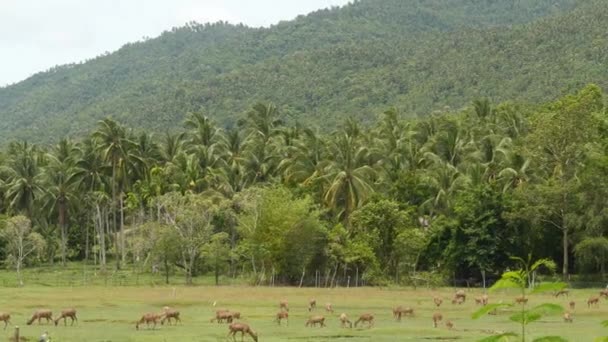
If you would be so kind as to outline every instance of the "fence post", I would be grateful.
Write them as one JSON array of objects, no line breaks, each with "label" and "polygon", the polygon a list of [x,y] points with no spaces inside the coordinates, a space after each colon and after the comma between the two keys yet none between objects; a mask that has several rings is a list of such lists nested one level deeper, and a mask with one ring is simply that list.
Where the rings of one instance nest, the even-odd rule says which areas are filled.
[{"label": "fence post", "polygon": [[16,326],[15,329],[15,333],[14,337],[16,342],[19,342],[20,340],[19,326]]}]

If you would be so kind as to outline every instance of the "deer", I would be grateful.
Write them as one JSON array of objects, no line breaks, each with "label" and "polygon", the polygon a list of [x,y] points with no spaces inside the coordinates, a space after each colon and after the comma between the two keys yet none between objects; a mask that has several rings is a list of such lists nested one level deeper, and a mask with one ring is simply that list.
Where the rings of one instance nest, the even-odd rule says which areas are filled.
[{"label": "deer", "polygon": [[483,305],[483,299],[480,297],[476,297],[477,298],[474,298],[476,306],[477,305]]},{"label": "deer", "polygon": [[38,324],[41,324],[41,319],[44,318],[46,319],[47,323],[52,322],[53,322],[52,315],[52,311],[48,309],[41,309],[34,312],[34,313],[31,318],[27,321],[27,325],[31,325],[35,320],[38,320]]},{"label": "deer", "polygon": [[287,325],[289,325],[289,313],[281,310],[276,314],[276,318],[275,321],[279,324],[277,325],[281,325],[281,322],[283,319],[287,321]]},{"label": "deer", "polygon": [[608,289],[601,289],[599,293],[599,297],[604,297],[608,299]]},{"label": "deer", "polygon": [[325,311],[330,313],[333,314],[334,312],[333,307],[331,303],[326,303],[325,306]]},{"label": "deer", "polygon": [[442,298],[438,297],[434,297],[433,300],[436,306],[439,307],[440,307],[443,301]]},{"label": "deer", "polygon": [[283,300],[279,302],[279,306],[280,310],[282,310],[289,311],[288,302],[285,300]]},{"label": "deer", "polygon": [[454,298],[457,299],[462,303],[464,303],[466,300],[466,294],[463,290],[459,290],[455,293]]},{"label": "deer", "polygon": [[456,304],[460,305],[464,303],[464,299],[463,301],[462,297],[454,297],[452,300],[452,304]]},{"label": "deer", "polygon": [[352,323],[348,318],[348,316],[344,313],[342,313],[339,318],[340,318],[341,323],[341,327],[344,328],[346,325],[347,323],[349,326],[349,328],[352,328]]},{"label": "deer", "polygon": [[441,313],[437,312],[435,313],[434,313],[432,317],[433,321],[433,324],[436,329],[438,325],[438,322],[442,321],[443,317]]},{"label": "deer", "polygon": [[317,323],[318,325],[319,323],[320,327],[324,327],[326,326],[324,322],[325,320],[326,319],[322,316],[311,316],[307,321],[305,325],[307,328],[308,326],[315,327]]},{"label": "deer", "polygon": [[11,322],[10,321],[10,314],[6,313],[0,313],[0,321],[4,321],[5,324],[4,329],[5,331],[7,327]]},{"label": "deer", "polygon": [[528,302],[528,298],[527,298],[523,296],[519,296],[515,298],[515,302],[518,304],[526,304]]},{"label": "deer", "polygon": [[363,323],[367,322],[368,324],[368,328],[369,328],[373,327],[374,323],[374,315],[367,313],[365,314],[360,315],[359,319],[354,323],[355,328],[357,327],[359,323]]},{"label": "deer", "polygon": [[401,321],[402,316],[405,315],[409,315],[413,316],[414,315],[414,311],[413,308],[408,307],[404,308],[401,306],[397,306],[399,307],[393,308],[393,316],[397,321]]},{"label": "deer", "polygon": [[308,310],[309,312],[315,309],[316,307],[316,299],[310,299],[309,302]]},{"label": "deer", "polygon": [[591,305],[599,306],[599,297],[592,297],[587,300],[588,307],[589,307],[593,306]]},{"label": "deer", "polygon": [[573,301],[570,301],[569,304],[570,309],[573,310],[575,309],[575,304],[577,304]]},{"label": "deer", "polygon": [[242,323],[231,323],[229,326],[229,331],[228,336],[232,336],[233,337],[233,341],[237,341],[236,340],[235,336],[237,332],[241,332],[241,339],[243,342],[243,339],[245,334],[249,334],[255,342],[259,341],[258,340],[258,337],[255,331],[252,330],[249,325]]},{"label": "deer", "polygon": [[452,321],[451,320],[447,320],[445,324],[448,329],[451,330],[454,328],[454,325]]},{"label": "deer", "polygon": [[565,295],[567,298],[569,295],[569,290],[567,289],[564,289],[557,291],[554,295],[556,298],[560,296]]},{"label": "deer", "polygon": [[563,315],[564,322],[567,322],[572,323],[573,321],[572,315],[568,312],[565,312]]},{"label": "deer", "polygon": [[149,328],[150,323],[153,323],[154,325],[152,329],[155,329],[159,319],[161,318],[161,314],[155,313],[145,313],[136,324],[136,330],[139,330],[139,326],[144,323],[146,323],[146,326]]},{"label": "deer", "polygon": [[233,319],[233,314],[230,312],[226,310],[218,310],[220,311],[216,311],[216,317],[211,319],[210,322],[217,321],[218,324],[223,323],[225,319],[226,323],[232,323]]},{"label": "deer", "polygon": [[179,321],[181,324],[180,313],[178,310],[172,309],[168,309],[164,310],[163,315],[162,313],[161,325],[164,325],[164,322],[167,321],[169,326],[170,324],[171,326],[171,319],[174,319],[176,325]]},{"label": "deer", "polygon": [[76,316],[76,311],[74,308],[70,308],[61,311],[61,315],[57,318],[54,321],[56,327],[61,319],[65,320],[64,321],[64,326],[68,325],[67,324],[67,318],[71,318],[71,325],[73,325],[75,320],[77,322],[78,320]]},{"label": "deer", "polygon": [[485,306],[489,303],[489,296],[487,294],[483,294],[485,295],[482,295],[481,300],[482,298],[482,305]]}]

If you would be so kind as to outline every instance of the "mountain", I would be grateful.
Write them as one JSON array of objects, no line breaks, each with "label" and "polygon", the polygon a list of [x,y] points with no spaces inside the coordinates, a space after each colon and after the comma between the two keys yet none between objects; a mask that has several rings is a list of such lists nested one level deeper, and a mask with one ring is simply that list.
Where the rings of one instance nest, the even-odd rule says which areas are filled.
[{"label": "mountain", "polygon": [[330,127],[347,115],[367,120],[392,105],[415,116],[446,107],[459,108],[476,98],[488,96],[494,100],[513,99],[528,101],[548,100],[591,82],[606,86],[607,76],[608,9],[601,0],[361,0],[340,8],[322,10],[266,28],[252,28],[224,23],[202,25],[194,23],[165,32],[157,38],[125,45],[117,51],[82,63],[62,66],[37,74],[22,82],[0,89],[0,141],[23,139],[39,142],[53,141],[64,135],[77,135],[87,131],[100,119],[110,116],[132,127],[163,131],[180,125],[187,111],[202,111],[224,125],[232,125],[257,101],[274,101],[287,118]]}]

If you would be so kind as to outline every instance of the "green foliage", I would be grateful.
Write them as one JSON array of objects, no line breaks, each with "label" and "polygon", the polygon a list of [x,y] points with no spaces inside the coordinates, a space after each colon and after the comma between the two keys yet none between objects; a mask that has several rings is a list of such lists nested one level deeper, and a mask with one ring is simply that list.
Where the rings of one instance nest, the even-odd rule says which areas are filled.
[{"label": "green foliage", "polygon": [[514,99],[538,102],[556,97],[590,82],[606,85],[606,54],[603,49],[605,8],[603,1],[547,0],[504,1],[436,0],[403,2],[394,0],[381,2],[365,0],[340,8],[322,10],[263,30],[225,23],[205,24],[192,23],[163,33],[160,37],[127,44],[116,52],[97,57],[84,63],[56,67],[15,85],[0,89],[0,113],[4,119],[0,132],[3,139],[27,139],[46,143],[56,137],[82,133],[108,114],[130,126],[157,131],[177,127],[187,113],[203,110],[224,125],[231,125],[258,100],[279,103],[291,120],[331,127],[348,115],[369,121],[368,113],[384,111],[389,105],[401,108],[412,114],[425,114],[437,109],[463,107],[470,99],[481,96],[499,100]]}]

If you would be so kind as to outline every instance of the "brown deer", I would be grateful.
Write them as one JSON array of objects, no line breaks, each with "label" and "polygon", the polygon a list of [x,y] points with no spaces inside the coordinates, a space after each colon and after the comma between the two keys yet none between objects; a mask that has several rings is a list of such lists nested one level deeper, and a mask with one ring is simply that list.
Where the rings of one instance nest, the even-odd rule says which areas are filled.
[{"label": "brown deer", "polygon": [[438,297],[434,297],[433,300],[436,306],[439,307],[440,307],[443,301],[442,298]]},{"label": "brown deer", "polygon": [[575,304],[577,304],[573,301],[570,301],[569,304],[570,309],[573,310],[575,309]]},{"label": "brown deer", "polygon": [[326,326],[324,322],[325,320],[326,319],[322,316],[311,316],[307,321],[305,325],[307,328],[308,326],[315,327],[317,323],[318,325],[319,323],[320,327],[324,327]]},{"label": "brown deer", "polygon": [[5,325],[4,329],[6,329],[7,325],[11,323],[10,320],[10,314],[6,313],[0,313],[0,321],[4,321]]},{"label": "brown deer", "polygon": [[442,321],[443,317],[441,313],[437,312],[435,313],[434,313],[432,317],[433,321],[433,324],[436,329],[438,325],[438,322]]},{"label": "brown deer", "polygon": [[483,305],[483,299],[480,297],[476,297],[477,298],[474,298],[476,306],[477,305]]},{"label": "brown deer", "polygon": [[368,313],[360,315],[359,319],[354,323],[355,329],[359,323],[368,323],[368,328],[369,328],[373,327],[374,323],[374,316],[371,314]]},{"label": "brown deer", "polygon": [[591,305],[599,306],[599,297],[592,297],[587,300],[588,307],[589,307],[593,306]]},{"label": "brown deer", "polygon": [[523,296],[519,296],[515,298],[515,302],[518,304],[526,304],[528,302],[528,298],[527,298]]},{"label": "brown deer", "polygon": [[224,323],[225,320],[227,323],[232,323],[233,319],[233,314],[230,312],[226,310],[218,310],[220,311],[216,311],[216,317],[210,320],[210,322],[217,321],[218,324],[223,323]]},{"label": "brown deer", "polygon": [[145,313],[136,324],[136,330],[139,330],[139,326],[144,323],[146,323],[146,325],[149,329],[150,322],[154,324],[152,329],[156,329],[155,328],[158,322],[161,317],[161,315],[157,313]]},{"label": "brown deer", "polygon": [[233,339],[233,341],[237,341],[236,340],[235,336],[237,332],[241,332],[241,341],[243,341],[244,337],[245,334],[249,334],[255,342],[259,341],[258,340],[257,334],[251,329],[249,325],[242,323],[231,323],[229,326],[229,331],[228,336],[232,335]]},{"label": "brown deer", "polygon": [[608,289],[602,289],[601,291],[600,289],[599,296],[602,297],[608,298]]},{"label": "brown deer", "polygon": [[237,311],[231,311],[230,314],[231,314],[233,319],[241,319],[241,313]]},{"label": "brown deer", "polygon": [[289,313],[281,310],[276,315],[276,323],[277,321],[278,325],[281,325],[281,322],[283,319],[287,321],[287,325],[289,325]]},{"label": "brown deer", "polygon": [[489,296],[487,294],[483,294],[485,295],[482,295],[481,300],[482,298],[482,305],[485,306],[489,303]]},{"label": "brown deer", "polygon": [[407,315],[413,316],[414,315],[414,311],[413,308],[408,307],[404,308],[401,306],[397,306],[399,307],[393,308],[393,316],[397,321],[401,321],[402,316]]},{"label": "brown deer", "polygon": [[564,322],[567,322],[572,323],[573,321],[572,315],[568,312],[565,312],[563,315]]},{"label": "brown deer", "polygon": [[343,312],[340,316],[341,326],[343,329],[348,323],[350,329],[351,327],[352,329],[352,323],[348,318],[348,316],[344,313]]},{"label": "brown deer", "polygon": [[52,322],[53,322],[52,315],[52,311],[47,309],[40,309],[42,310],[37,310],[27,322],[27,325],[31,325],[35,320],[38,320],[38,324],[41,324],[41,319],[44,318],[46,319],[47,323]]},{"label": "brown deer", "polygon": [[181,313],[177,310],[169,308],[169,309],[164,310],[163,315],[162,313],[161,325],[164,325],[164,322],[167,321],[169,326],[172,324],[171,319],[174,319],[176,325],[179,321],[181,324],[180,314]]},{"label": "brown deer", "polygon": [[316,299],[310,299],[309,302],[308,310],[309,312],[315,309],[316,307]]},{"label": "brown deer", "polygon": [[448,320],[445,324],[448,329],[451,330],[454,328],[454,325],[452,321]]},{"label": "brown deer", "polygon": [[567,289],[564,289],[557,291],[554,295],[556,298],[560,296],[565,295],[567,298],[569,295],[569,290]]},{"label": "brown deer", "polygon": [[325,311],[330,313],[333,314],[334,312],[333,307],[331,303],[326,303],[325,307]]},{"label": "brown deer", "polygon": [[463,301],[462,297],[454,297],[452,300],[452,304],[455,304],[460,305],[464,303],[464,299]]},{"label": "brown deer", "polygon": [[455,293],[454,298],[457,299],[462,303],[464,303],[466,300],[466,292],[465,294],[464,290],[459,290]]},{"label": "brown deer", "polygon": [[280,310],[282,310],[289,311],[288,302],[285,300],[283,300],[279,302],[279,306]]},{"label": "brown deer", "polygon": [[70,308],[61,311],[61,315],[57,318],[56,318],[54,322],[56,327],[61,319],[65,320],[64,321],[64,325],[67,325],[67,318],[71,318],[71,325],[73,325],[75,320],[77,323],[76,311],[74,308]]}]

